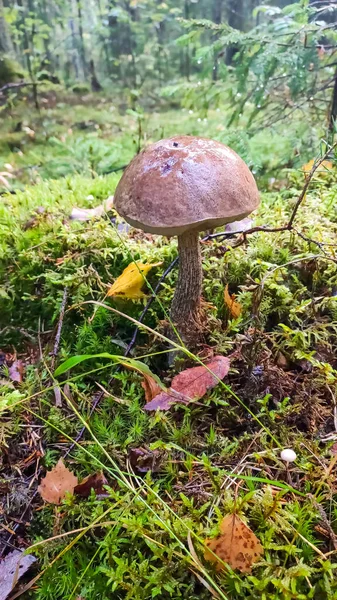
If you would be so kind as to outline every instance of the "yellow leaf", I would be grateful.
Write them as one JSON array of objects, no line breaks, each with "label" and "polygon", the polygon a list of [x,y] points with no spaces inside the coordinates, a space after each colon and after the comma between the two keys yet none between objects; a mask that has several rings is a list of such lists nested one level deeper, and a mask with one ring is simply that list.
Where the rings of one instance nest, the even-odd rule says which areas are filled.
[{"label": "yellow leaf", "polygon": [[224,299],[226,306],[227,306],[232,317],[236,319],[240,316],[242,311],[242,307],[240,303],[236,301],[235,300],[235,295],[230,295],[228,289],[228,284],[227,284],[224,291]]},{"label": "yellow leaf", "polygon": [[152,267],[161,265],[163,263],[148,264],[144,264],[138,261],[130,263],[124,270],[123,272],[116,280],[109,290],[106,296],[116,296],[131,299],[137,299],[142,298],[146,295],[141,290],[141,289],[145,282],[145,277]]},{"label": "yellow leaf", "polygon": [[223,519],[220,526],[220,535],[215,538],[206,541],[207,548],[205,552],[205,559],[216,563],[216,569],[220,570],[224,569],[223,562],[231,566],[232,569],[237,569],[244,573],[249,573],[253,565],[260,557],[263,553],[263,548],[260,542],[251,529],[235,514],[230,514]]},{"label": "yellow leaf", "polygon": [[[324,160],[320,165],[315,173],[315,176],[325,176],[329,170],[333,169],[333,164],[329,161],[328,160]],[[313,159],[309,161],[309,162],[302,166],[302,171],[307,175],[310,173],[314,165],[315,161]]]}]

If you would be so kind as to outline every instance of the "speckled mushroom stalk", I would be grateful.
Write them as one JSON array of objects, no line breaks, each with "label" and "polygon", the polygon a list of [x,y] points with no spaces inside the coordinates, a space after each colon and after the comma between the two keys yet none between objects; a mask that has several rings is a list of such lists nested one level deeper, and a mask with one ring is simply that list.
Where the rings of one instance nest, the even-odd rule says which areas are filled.
[{"label": "speckled mushroom stalk", "polygon": [[201,295],[202,289],[202,266],[199,236],[199,231],[193,230],[184,233],[178,236],[179,266],[179,271],[178,280],[171,308],[171,318],[173,323],[186,345],[190,347],[194,347],[201,337],[202,327]]}]

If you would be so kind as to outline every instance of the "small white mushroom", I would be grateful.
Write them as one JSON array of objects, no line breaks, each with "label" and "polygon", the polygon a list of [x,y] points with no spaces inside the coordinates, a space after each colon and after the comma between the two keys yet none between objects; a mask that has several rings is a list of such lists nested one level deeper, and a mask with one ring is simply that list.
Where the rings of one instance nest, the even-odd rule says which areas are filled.
[{"label": "small white mushroom", "polygon": [[281,459],[287,463],[293,462],[296,460],[297,456],[294,450],[290,449],[285,449],[281,451]]}]

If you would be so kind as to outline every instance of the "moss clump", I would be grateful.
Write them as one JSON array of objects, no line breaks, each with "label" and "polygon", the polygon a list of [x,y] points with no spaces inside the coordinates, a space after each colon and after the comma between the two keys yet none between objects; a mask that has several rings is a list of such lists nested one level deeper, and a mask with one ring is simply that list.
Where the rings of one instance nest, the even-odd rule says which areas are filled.
[{"label": "moss clump", "polygon": [[7,56],[0,56],[0,86],[9,83],[15,82],[24,77],[24,72],[21,66],[15,61]]},{"label": "moss clump", "polygon": [[89,85],[85,83],[77,83],[79,84],[75,84],[72,88],[72,91],[76,94],[86,94],[90,92],[91,91]]}]

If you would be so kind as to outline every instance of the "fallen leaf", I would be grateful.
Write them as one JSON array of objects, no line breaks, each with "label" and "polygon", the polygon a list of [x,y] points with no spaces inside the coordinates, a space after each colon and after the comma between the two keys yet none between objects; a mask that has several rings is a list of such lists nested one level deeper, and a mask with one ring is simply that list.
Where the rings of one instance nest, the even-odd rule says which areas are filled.
[{"label": "fallen leaf", "polygon": [[10,188],[10,185],[8,181],[9,178],[14,178],[14,175],[8,172],[0,172],[0,183],[2,183],[4,187]]},{"label": "fallen leaf", "polygon": [[63,393],[66,398],[71,401],[73,400],[73,399],[70,387],[68,383],[65,383],[64,387],[63,388]]},{"label": "fallen leaf", "polygon": [[230,295],[228,289],[228,284],[227,284],[224,291],[224,300],[227,307],[232,317],[236,319],[240,316],[242,311],[242,307],[240,303],[235,300],[235,295]]},{"label": "fallen leaf", "polygon": [[102,216],[104,214],[109,211],[113,208],[113,203],[114,197],[110,195],[103,203],[94,208],[89,209],[74,207],[70,215],[70,219],[73,220],[83,221],[87,221],[93,218]]},{"label": "fallen leaf", "polygon": [[8,554],[0,563],[0,600],[6,600],[16,585],[18,581],[36,561],[35,557],[31,555],[25,555],[22,551],[15,550]]},{"label": "fallen leaf", "polygon": [[144,409],[149,411],[156,410],[167,410],[175,403],[188,403],[192,401],[198,400],[204,396],[207,391],[215,387],[228,373],[230,365],[230,361],[227,357],[219,356],[215,356],[212,360],[204,366],[200,366],[187,369],[183,371],[173,378],[170,389],[165,392],[160,393],[151,401],[144,406]]},{"label": "fallen leaf", "polygon": [[[329,170],[333,169],[333,164],[329,161],[328,160],[324,160],[320,165],[316,171],[314,175],[314,177],[325,176],[327,175]],[[302,171],[307,175],[310,173],[315,163],[314,159],[313,159],[309,161],[309,162],[302,166]]]},{"label": "fallen leaf", "polygon": [[216,563],[216,570],[224,570],[224,566],[221,561],[225,562],[233,569],[237,569],[243,573],[249,573],[254,563],[258,561],[263,552],[263,548],[260,542],[251,529],[235,514],[231,514],[226,516],[221,523],[220,528],[220,535],[215,538],[206,541],[207,549],[205,552],[205,559]]},{"label": "fallen leaf", "polygon": [[137,262],[133,262],[128,265],[110,288],[107,294],[108,297],[115,296],[123,297],[129,299],[137,299],[145,297],[145,295],[141,290],[145,282],[145,276],[153,267],[161,265],[163,263],[148,264],[144,264],[138,261]]},{"label": "fallen leaf", "polygon": [[140,448],[132,448],[129,450],[128,457],[131,465],[136,472],[141,473],[152,472],[156,472],[160,469],[160,465],[162,461],[162,453],[158,450],[152,450],[144,448],[138,447]]},{"label": "fallen leaf", "polygon": [[144,378],[141,384],[145,392],[145,398],[147,403],[151,401],[156,396],[161,393],[162,389],[158,384],[150,375],[144,374]]},{"label": "fallen leaf", "polygon": [[88,476],[84,479],[78,484],[74,488],[74,493],[79,496],[86,498],[89,497],[92,489],[95,491],[96,495],[108,495],[106,490],[104,488],[108,483],[102,471]]},{"label": "fallen leaf", "polygon": [[9,376],[11,380],[15,382],[20,383],[23,381],[23,375],[24,369],[23,362],[20,360],[15,360],[12,364],[8,369]]},{"label": "fallen leaf", "polygon": [[251,228],[252,228],[253,224],[253,220],[247,217],[239,221],[236,221],[226,224],[225,228],[225,232],[228,233],[237,233],[246,231]]},{"label": "fallen leaf", "polygon": [[60,459],[55,467],[51,471],[47,472],[46,476],[42,479],[38,490],[44,500],[47,502],[55,504],[60,504],[61,500],[65,497],[66,493],[72,494],[76,485],[78,484],[78,479],[64,464],[62,459]]},{"label": "fallen leaf", "polygon": [[29,127],[28,126],[24,126],[23,128],[22,126],[22,131],[24,131],[29,137],[34,138],[35,136],[35,131]]},{"label": "fallen leaf", "polygon": [[337,453],[337,442],[336,442],[331,446],[330,451],[330,453],[334,455],[336,455]]},{"label": "fallen leaf", "polygon": [[61,388],[58,386],[56,386],[52,389],[54,390],[55,402],[55,406],[59,408],[62,408],[63,405],[62,402]]}]

